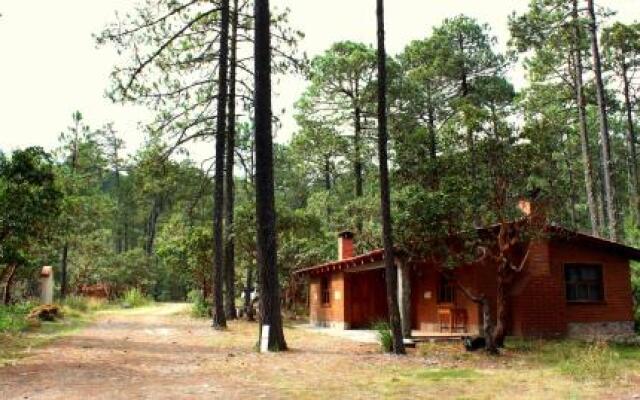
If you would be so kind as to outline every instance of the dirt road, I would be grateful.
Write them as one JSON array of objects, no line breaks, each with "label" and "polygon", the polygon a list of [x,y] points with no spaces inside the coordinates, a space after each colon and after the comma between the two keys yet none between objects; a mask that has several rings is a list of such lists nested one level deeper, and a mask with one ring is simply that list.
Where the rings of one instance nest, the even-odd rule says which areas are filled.
[{"label": "dirt road", "polygon": [[[102,315],[98,322],[76,334],[62,339],[45,348],[37,350],[35,355],[22,360],[18,365],[0,369],[0,399],[68,399],[161,398],[185,398],[199,393],[214,392],[221,387],[197,372],[199,366],[208,352],[207,348],[198,345],[197,337],[212,333],[201,323],[185,318],[180,318],[176,315],[186,306],[178,304],[166,304],[161,306]],[[180,392],[176,393],[178,383]]]},{"label": "dirt road", "polygon": [[[264,376],[251,376],[256,374],[281,372],[288,376],[296,376],[296,360],[301,354],[295,350],[286,354],[287,361],[272,366],[269,355],[259,355],[253,349],[255,325],[236,321],[226,332],[215,332],[207,320],[195,320],[187,316],[184,304],[163,304],[154,307],[101,314],[97,322],[75,334],[58,340],[46,347],[34,350],[34,354],[19,361],[17,365],[0,368],[0,399],[62,399],[66,400],[119,399],[279,398],[288,396],[277,390],[278,378],[264,383]],[[369,353],[358,345],[342,341],[337,346],[335,341],[330,344],[335,349],[341,348],[346,356],[350,351]],[[317,345],[310,342],[310,349]]]}]

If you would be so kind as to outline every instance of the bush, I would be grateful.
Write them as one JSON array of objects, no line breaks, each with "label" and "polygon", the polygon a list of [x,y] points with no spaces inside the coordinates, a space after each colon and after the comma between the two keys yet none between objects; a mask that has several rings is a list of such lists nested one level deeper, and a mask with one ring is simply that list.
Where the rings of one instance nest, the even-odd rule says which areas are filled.
[{"label": "bush", "polygon": [[91,297],[87,297],[78,295],[70,295],[72,296],[67,296],[63,302],[63,305],[69,309],[86,313],[87,312],[97,311],[105,306],[106,300]]},{"label": "bush", "polygon": [[593,379],[608,380],[616,377],[618,373],[618,363],[619,355],[616,351],[612,350],[606,342],[602,341],[588,344],[583,347],[570,347],[567,352],[568,357],[559,365],[562,372],[578,380],[589,380]]},{"label": "bush", "polygon": [[377,336],[382,352],[388,353],[392,352],[393,348],[393,339],[391,330],[388,322],[381,321],[374,324],[373,327],[374,330],[377,331]]},{"label": "bush", "polygon": [[26,317],[29,313],[37,304],[32,302],[24,302],[13,305],[7,306],[0,305],[0,333],[14,333],[23,331],[29,327]]},{"label": "bush", "polygon": [[189,292],[187,296],[190,303],[192,303],[191,313],[193,317],[200,318],[208,318],[210,314],[210,306],[204,298],[202,292],[194,289]]},{"label": "bush", "polygon": [[542,363],[556,368],[562,373],[578,381],[595,380],[610,380],[622,373],[625,367],[625,363],[621,361],[620,353],[615,346],[611,346],[605,341],[598,341],[589,343],[567,340],[562,341],[541,343],[539,350],[534,353]]},{"label": "bush", "polygon": [[124,293],[122,300],[122,306],[126,308],[132,308],[141,307],[149,304],[151,301],[147,296],[143,294],[141,290],[137,288],[133,288]]}]

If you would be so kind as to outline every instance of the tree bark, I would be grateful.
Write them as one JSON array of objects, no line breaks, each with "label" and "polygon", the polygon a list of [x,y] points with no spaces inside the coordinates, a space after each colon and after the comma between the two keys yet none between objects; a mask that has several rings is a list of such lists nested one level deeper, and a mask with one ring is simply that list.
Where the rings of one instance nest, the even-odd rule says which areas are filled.
[{"label": "tree bark", "polygon": [[630,86],[628,74],[628,66],[624,60],[622,62],[622,77],[625,102],[625,112],[627,128],[626,138],[628,151],[628,167],[629,171],[630,193],[631,208],[635,225],[640,227],[640,195],[638,191],[640,184],[638,174],[638,170],[636,144],[636,137],[633,116],[633,110],[630,93]]},{"label": "tree bark", "polygon": [[17,267],[17,264],[12,264],[7,267],[9,270],[6,277],[6,281],[3,296],[3,304],[8,306],[11,302],[12,298],[12,288]]},{"label": "tree bark", "polygon": [[65,243],[62,250],[61,274],[60,298],[64,300],[66,298],[68,291],[68,250],[69,248],[68,243]]},{"label": "tree bark", "polygon": [[235,148],[236,88],[237,37],[238,21],[238,0],[233,0],[233,10],[231,26],[230,68],[228,110],[228,119],[225,180],[226,180],[225,219],[225,250],[224,254],[225,272],[224,276],[225,284],[225,315],[228,320],[232,320],[237,318],[237,313],[235,305],[235,271],[234,210],[235,198],[234,167],[235,163],[234,154]]},{"label": "tree bark", "polygon": [[227,78],[229,45],[229,0],[221,0],[221,9],[220,47],[219,54],[216,137],[214,196],[213,224],[214,242],[214,261],[212,279],[213,300],[212,307],[213,320],[211,325],[216,329],[226,329],[226,321],[223,302],[224,245],[223,213],[224,187],[224,164],[226,137]]},{"label": "tree bark", "polygon": [[581,145],[581,151],[583,164],[586,194],[592,233],[595,237],[600,235],[600,227],[598,223],[598,214],[594,187],[593,170],[590,153],[590,149],[586,118],[586,105],[584,96],[583,79],[583,72],[582,53],[580,49],[580,44],[582,36],[579,19],[577,0],[573,0],[573,8],[572,15],[574,27],[574,47],[573,51],[575,74],[574,72],[576,101],[578,110],[578,121]]},{"label": "tree bark", "polygon": [[377,53],[378,65],[378,103],[377,107],[378,121],[378,145],[380,178],[381,212],[383,231],[384,253],[387,303],[389,315],[389,319],[393,340],[393,350],[395,354],[406,354],[403,341],[402,328],[398,302],[397,268],[394,255],[390,200],[390,189],[387,154],[387,101],[386,97],[387,81],[384,17],[384,0],[377,0],[377,35],[378,49]]},{"label": "tree bark", "polygon": [[251,294],[254,288],[252,287],[253,281],[252,274],[252,270],[250,266],[247,266],[246,275],[246,279],[244,293],[244,310],[247,321],[254,321],[254,314],[252,304]]},{"label": "tree bark", "polygon": [[595,76],[600,130],[603,175],[603,180],[606,198],[606,203],[609,232],[609,238],[614,241],[620,240],[620,236],[617,213],[613,165],[611,155],[609,129],[606,99],[605,98],[605,91],[602,74],[602,68],[597,33],[597,24],[594,4],[594,0],[587,0],[589,19],[589,27],[591,39],[591,46],[593,61],[593,71]]},{"label": "tree bark", "polygon": [[276,218],[274,188],[273,158],[272,117],[271,92],[271,60],[270,19],[269,0],[256,0],[254,5],[255,23],[255,45],[254,50],[255,72],[255,99],[254,103],[255,113],[256,187],[257,256],[259,276],[260,294],[260,325],[270,325],[268,345],[269,351],[282,351],[288,349],[284,337],[280,304],[280,288],[277,261]]},{"label": "tree bark", "polygon": [[507,273],[506,269],[510,267],[503,262],[499,267],[498,272],[496,290],[496,322],[495,329],[493,333],[493,341],[496,347],[503,347],[506,334],[507,303],[507,298],[505,276],[503,275]]}]

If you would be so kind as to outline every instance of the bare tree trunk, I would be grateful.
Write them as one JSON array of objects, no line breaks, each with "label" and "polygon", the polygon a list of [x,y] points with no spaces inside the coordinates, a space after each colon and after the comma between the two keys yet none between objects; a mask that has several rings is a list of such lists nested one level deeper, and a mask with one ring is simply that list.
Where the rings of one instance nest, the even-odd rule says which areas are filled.
[{"label": "bare tree trunk", "polygon": [[504,270],[509,267],[503,262],[498,271],[496,291],[496,325],[493,334],[493,340],[496,347],[503,347],[506,334],[507,304],[507,298],[505,276],[506,271]]},{"label": "bare tree trunk", "polygon": [[67,242],[64,243],[62,251],[61,270],[60,297],[64,300],[68,293],[68,254],[69,246]]},{"label": "bare tree trunk", "polygon": [[[354,148],[354,155],[355,191],[356,198],[361,198],[363,195],[363,169],[361,155],[361,148],[362,122],[361,120],[362,116],[360,106],[358,105],[354,109],[355,119]],[[357,228],[358,232],[362,232],[363,228],[363,222],[361,217],[357,215]]]},{"label": "bare tree trunk", "polygon": [[244,310],[247,321],[254,321],[254,314],[252,304],[251,294],[253,291],[252,283],[253,285],[252,271],[251,267],[247,265],[245,286],[244,295]]},{"label": "bare tree trunk", "polygon": [[234,167],[235,163],[234,154],[235,148],[236,88],[237,39],[238,19],[238,0],[233,0],[233,10],[231,26],[231,34],[229,96],[228,104],[229,108],[228,123],[226,157],[226,172],[225,227],[225,251],[224,255],[225,271],[224,277],[225,283],[225,312],[227,320],[232,320],[237,318],[237,313],[235,305],[235,273],[234,208],[235,198]]},{"label": "bare tree trunk", "polygon": [[430,189],[435,189],[437,185],[438,179],[437,152],[437,141],[436,137],[435,116],[435,111],[432,102],[431,95],[429,92],[429,104],[427,108],[428,128],[428,139],[429,155],[431,163],[431,176],[429,177],[429,181]]},{"label": "bare tree trunk", "polygon": [[625,104],[625,109],[627,129],[626,137],[628,152],[628,160],[629,178],[630,186],[629,190],[630,194],[631,208],[635,225],[640,227],[640,195],[638,191],[640,184],[638,174],[638,170],[636,144],[636,137],[633,116],[633,110],[631,101],[629,80],[628,73],[628,65],[623,60],[622,65],[622,75]]},{"label": "bare tree trunk", "polygon": [[229,43],[229,0],[221,0],[221,11],[220,48],[219,52],[217,112],[216,129],[216,149],[213,222],[214,242],[214,261],[212,279],[213,300],[212,307],[213,320],[212,325],[215,329],[226,329],[226,321],[223,302],[224,243],[223,215],[224,183],[224,164],[226,137],[227,78]]},{"label": "bare tree trunk", "polygon": [[594,188],[593,169],[591,159],[586,117],[586,105],[584,96],[583,79],[583,72],[582,53],[580,49],[580,45],[582,36],[579,19],[577,0],[573,0],[573,8],[572,15],[574,27],[574,47],[573,51],[575,74],[574,72],[576,99],[578,111],[578,119],[585,184],[586,194],[592,233],[595,237],[600,235],[600,227],[598,223],[597,207]]},{"label": "bare tree trunk", "polygon": [[284,337],[280,304],[280,289],[277,260],[276,223],[273,165],[272,113],[271,96],[271,64],[270,19],[269,0],[256,0],[254,8],[255,20],[255,102],[255,119],[256,178],[257,259],[258,263],[260,294],[260,328],[263,324],[270,326],[268,345],[269,351],[282,351],[288,348]]},{"label": "bare tree trunk", "polygon": [[377,53],[378,65],[378,145],[380,177],[381,213],[383,231],[384,253],[387,300],[389,319],[393,340],[393,350],[395,354],[406,354],[403,341],[402,328],[398,302],[397,267],[395,263],[390,201],[390,189],[387,154],[387,102],[386,98],[387,80],[384,17],[384,0],[377,0],[377,33],[378,49]]},{"label": "bare tree trunk", "polygon": [[597,33],[597,24],[594,4],[594,0],[587,0],[589,17],[590,19],[589,27],[591,39],[591,45],[593,60],[593,67],[596,83],[596,89],[600,130],[603,175],[603,180],[606,197],[606,204],[610,239],[616,241],[620,239],[620,235],[618,224],[616,201],[613,165],[611,157],[610,141],[607,108],[605,96],[605,90],[602,75],[602,68]]},{"label": "bare tree trunk", "polygon": [[12,298],[12,290],[15,274],[17,268],[17,264],[12,264],[7,267],[8,269],[7,274],[5,280],[5,286],[3,296],[3,304],[8,306],[11,302]]},{"label": "bare tree trunk", "polygon": [[495,338],[494,333],[495,325],[494,325],[491,317],[490,306],[489,300],[484,296],[482,296],[477,303],[481,305],[482,314],[483,320],[483,330],[485,341],[485,349],[488,353],[493,354],[498,354],[498,348],[497,344],[494,339]]},{"label": "bare tree trunk", "polygon": [[473,294],[468,288],[461,284],[458,280],[454,280],[458,288],[460,288],[467,298],[480,306],[482,315],[483,325],[482,331],[481,333],[485,340],[485,350],[491,354],[498,354],[498,348],[495,339],[495,326],[492,319],[490,302],[484,294],[478,295]]}]

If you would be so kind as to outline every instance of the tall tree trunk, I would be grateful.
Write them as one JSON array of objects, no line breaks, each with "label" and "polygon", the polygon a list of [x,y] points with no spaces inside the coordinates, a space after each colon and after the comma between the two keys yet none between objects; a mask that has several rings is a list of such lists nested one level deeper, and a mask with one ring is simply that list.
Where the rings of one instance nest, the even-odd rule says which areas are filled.
[{"label": "tall tree trunk", "polygon": [[507,297],[506,280],[504,274],[506,274],[506,268],[510,268],[504,262],[499,266],[497,279],[496,294],[496,324],[492,339],[497,347],[503,347],[506,334],[507,304]]},{"label": "tall tree trunk", "polygon": [[15,275],[15,274],[17,267],[16,265],[11,265],[10,268],[6,281],[5,288],[3,296],[3,304],[8,306],[11,302],[12,298],[12,289],[14,281]]},{"label": "tall tree trunk", "polygon": [[147,227],[145,247],[145,252],[147,256],[151,257],[153,254],[154,247],[157,230],[157,222],[162,211],[164,207],[164,201],[161,195],[157,195],[154,199],[147,223]]},{"label": "tall tree trunk", "polygon": [[254,320],[254,316],[252,304],[251,294],[254,288],[252,286],[253,282],[252,271],[251,267],[247,264],[245,285],[244,294],[244,310],[246,318],[249,322]]},{"label": "tall tree trunk", "polygon": [[630,93],[630,86],[628,72],[628,65],[623,60],[622,65],[622,75],[625,104],[625,109],[627,129],[626,137],[628,152],[628,162],[630,189],[629,190],[630,194],[631,208],[635,225],[640,227],[640,195],[638,191],[640,184],[638,174],[638,169],[636,145],[636,137],[633,116],[633,111]]},{"label": "tall tree trunk", "polygon": [[265,325],[270,326],[268,345],[269,351],[281,351],[287,349],[283,331],[282,318],[280,308],[280,289],[277,260],[276,222],[274,187],[271,88],[271,62],[270,19],[269,0],[256,0],[254,8],[255,20],[255,45],[254,49],[255,73],[255,99],[254,103],[255,113],[256,187],[257,256],[259,276],[260,294],[260,326]]},{"label": "tall tree trunk", "polygon": [[237,313],[235,305],[235,275],[234,206],[235,200],[234,167],[235,163],[234,154],[235,148],[236,88],[237,39],[238,19],[238,0],[233,0],[233,10],[231,28],[230,67],[228,111],[227,147],[226,150],[226,174],[225,178],[226,182],[225,217],[225,250],[224,254],[225,272],[224,276],[225,284],[225,312],[227,320],[232,320],[237,318]]},{"label": "tall tree trunk", "polygon": [[213,225],[214,241],[214,261],[212,279],[213,300],[212,307],[213,320],[211,325],[216,329],[226,329],[226,321],[223,302],[224,245],[223,213],[224,203],[224,165],[226,134],[227,83],[229,42],[229,0],[221,0],[221,7],[220,48],[219,53],[217,111],[216,130],[216,138],[214,196]]},{"label": "tall tree trunk", "polygon": [[[354,110],[355,119],[354,123],[355,127],[354,138],[354,156],[355,190],[356,198],[361,198],[363,195],[363,172],[361,155],[362,125],[362,112],[360,107],[358,104]],[[362,232],[363,226],[362,218],[358,216],[357,219],[357,228],[358,232]]]},{"label": "tall tree trunk", "polygon": [[597,31],[597,24],[594,4],[594,0],[587,0],[589,19],[589,28],[591,39],[591,46],[593,61],[593,71],[595,76],[600,130],[602,159],[603,179],[606,197],[606,204],[610,239],[617,242],[620,238],[617,213],[613,164],[611,157],[610,141],[608,120],[607,107],[605,96],[605,91],[602,74],[601,60],[598,42]]},{"label": "tall tree trunk", "polygon": [[583,79],[583,72],[582,53],[580,49],[582,34],[579,18],[577,0],[573,0],[573,10],[572,15],[574,27],[574,47],[573,52],[575,73],[574,74],[576,99],[578,111],[578,119],[585,184],[586,194],[592,233],[595,237],[600,235],[600,227],[598,223],[598,214],[594,187],[593,168],[591,158],[586,116],[586,104],[584,96]]},{"label": "tall tree trunk", "polygon": [[61,268],[61,278],[60,295],[61,299],[65,299],[68,293],[68,253],[69,247],[68,243],[64,243],[62,251]]},{"label": "tall tree trunk", "polygon": [[427,107],[427,111],[428,143],[428,148],[431,165],[431,175],[429,178],[429,183],[430,189],[435,189],[437,185],[438,179],[437,152],[437,145],[435,121],[435,112],[431,96],[431,90],[429,87],[429,103]]},{"label": "tall tree trunk", "polygon": [[569,211],[571,223],[571,229],[576,229],[577,218],[576,215],[576,203],[575,180],[572,167],[571,158],[569,154],[565,153],[565,162],[567,167],[567,171],[569,183],[569,194],[570,206]]},{"label": "tall tree trunk", "polygon": [[377,0],[377,33],[378,49],[377,53],[378,65],[378,103],[377,107],[378,121],[378,145],[380,177],[381,213],[383,231],[384,255],[387,303],[389,315],[389,319],[393,340],[393,350],[395,354],[405,354],[402,331],[402,327],[398,303],[397,267],[395,263],[390,202],[390,189],[387,154],[387,102],[386,98],[387,80],[384,17],[384,0]]}]

